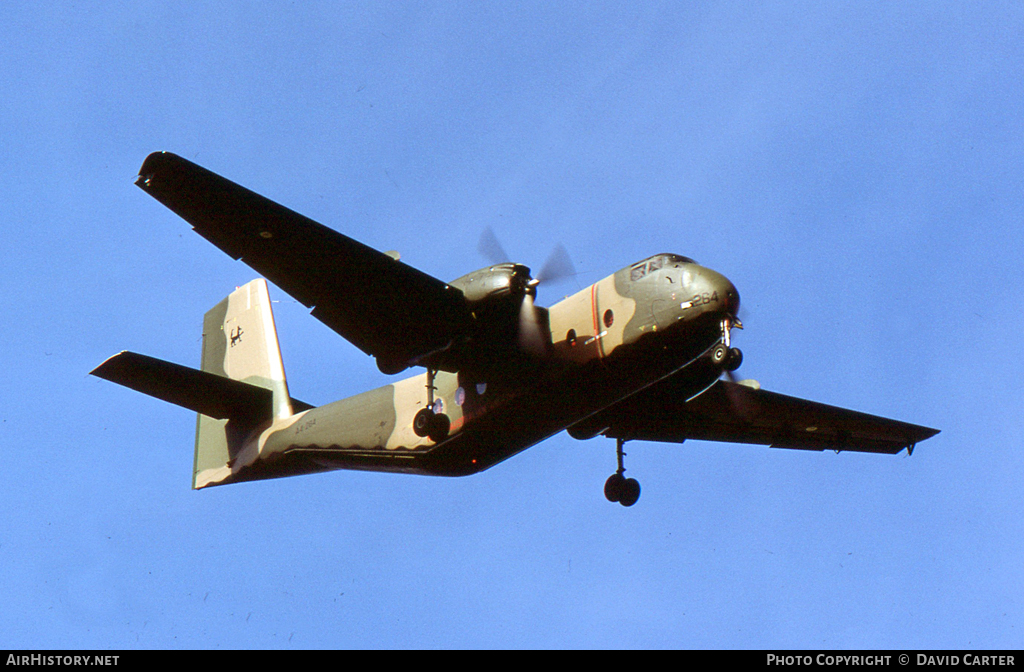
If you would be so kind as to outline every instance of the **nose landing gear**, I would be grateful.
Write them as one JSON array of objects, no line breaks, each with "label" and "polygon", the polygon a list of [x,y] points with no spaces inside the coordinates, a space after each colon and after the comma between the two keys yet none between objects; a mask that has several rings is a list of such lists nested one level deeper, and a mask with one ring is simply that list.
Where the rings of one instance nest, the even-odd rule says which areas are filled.
[{"label": "nose landing gear", "polygon": [[623,451],[624,439],[617,438],[617,456],[618,468],[616,472],[607,479],[604,488],[605,497],[611,502],[617,502],[626,507],[630,507],[638,501],[641,491],[640,485],[636,479],[630,478],[625,478],[623,474],[625,470],[623,463],[624,452]]},{"label": "nose landing gear", "polygon": [[720,367],[727,372],[732,372],[739,368],[743,360],[743,353],[737,348],[731,348],[731,329],[734,327],[742,329],[742,324],[737,320],[731,320],[727,318],[722,321],[722,341],[713,348],[710,356],[713,364]]}]

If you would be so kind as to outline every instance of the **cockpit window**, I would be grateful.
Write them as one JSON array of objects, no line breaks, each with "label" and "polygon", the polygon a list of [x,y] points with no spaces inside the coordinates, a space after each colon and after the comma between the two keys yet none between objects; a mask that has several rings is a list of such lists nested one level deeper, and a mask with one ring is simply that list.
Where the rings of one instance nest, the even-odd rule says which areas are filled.
[{"label": "cockpit window", "polygon": [[664,268],[673,266],[678,268],[681,264],[695,264],[696,262],[688,257],[672,254],[659,254],[639,262],[631,267],[630,277],[631,281],[637,281],[652,273]]},{"label": "cockpit window", "polygon": [[663,254],[651,259],[652,265],[656,261],[660,264],[666,265],[671,264],[677,266],[680,264],[693,264],[697,263],[693,259],[679,255],[671,254]]}]

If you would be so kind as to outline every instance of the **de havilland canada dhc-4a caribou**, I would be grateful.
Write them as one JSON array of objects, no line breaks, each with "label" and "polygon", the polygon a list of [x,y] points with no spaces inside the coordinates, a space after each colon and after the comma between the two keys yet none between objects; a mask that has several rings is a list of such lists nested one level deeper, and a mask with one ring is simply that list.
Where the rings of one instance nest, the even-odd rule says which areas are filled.
[{"label": "de havilland canada dhc-4a caribou", "polygon": [[200,370],[125,351],[103,362],[92,374],[198,412],[192,488],[342,469],[459,476],[482,471],[561,431],[581,440],[600,435],[616,440],[617,471],[605,483],[606,499],[631,507],[641,494],[637,480],[624,477],[623,443],[636,440],[683,443],[687,438],[788,448],[897,454],[936,434],[936,430],[765,391],[754,381],[732,381],[743,355],[732,344],[740,298],[728,278],[683,256],[662,253],[632,264],[545,309],[534,303],[544,271],[535,279],[525,265],[502,261],[446,283],[403,263],[396,252],[381,253],[171,153],[153,153],[144,161],[135,184],[187,221],[195,231],[235,259],[240,259],[311,310],[313,316],[372,357],[386,375],[421,366],[426,372],[319,408],[290,397],[265,280],[257,279],[231,293],[204,316]]}]

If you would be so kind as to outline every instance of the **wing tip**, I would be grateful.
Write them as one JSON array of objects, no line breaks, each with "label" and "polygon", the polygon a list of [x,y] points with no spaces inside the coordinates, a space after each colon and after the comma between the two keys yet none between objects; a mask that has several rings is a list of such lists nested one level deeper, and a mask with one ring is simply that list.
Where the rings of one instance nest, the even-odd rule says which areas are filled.
[{"label": "wing tip", "polygon": [[166,161],[167,160],[173,160],[181,158],[170,152],[163,150],[159,150],[150,153],[144,160],[140,173],[143,172],[147,165],[151,165]]},{"label": "wing tip", "polygon": [[109,357],[93,369],[89,374],[113,382],[118,382],[112,378],[120,369],[125,359],[134,354],[129,351],[124,350]]},{"label": "wing tip", "polygon": [[908,456],[912,456],[917,444],[923,441],[933,437],[941,432],[941,430],[920,426],[914,426],[915,434],[907,443],[904,447],[907,451]]},{"label": "wing tip", "polygon": [[134,183],[145,190],[151,185],[151,181],[158,172],[167,168],[173,164],[188,161],[173,153],[166,151],[156,151],[151,153],[144,159]]}]

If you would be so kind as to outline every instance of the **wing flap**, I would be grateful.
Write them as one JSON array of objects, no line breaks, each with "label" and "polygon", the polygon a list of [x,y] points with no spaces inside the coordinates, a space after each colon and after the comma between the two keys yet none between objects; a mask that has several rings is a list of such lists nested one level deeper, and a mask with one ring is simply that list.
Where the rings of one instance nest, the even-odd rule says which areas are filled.
[{"label": "wing flap", "polygon": [[230,256],[243,261],[313,311],[313,315],[363,351],[377,357],[381,368],[403,368],[424,355],[445,348],[462,333],[471,318],[462,293],[456,288],[312,220],[172,153],[156,152],[145,159],[136,184],[193,226],[194,230]]}]

